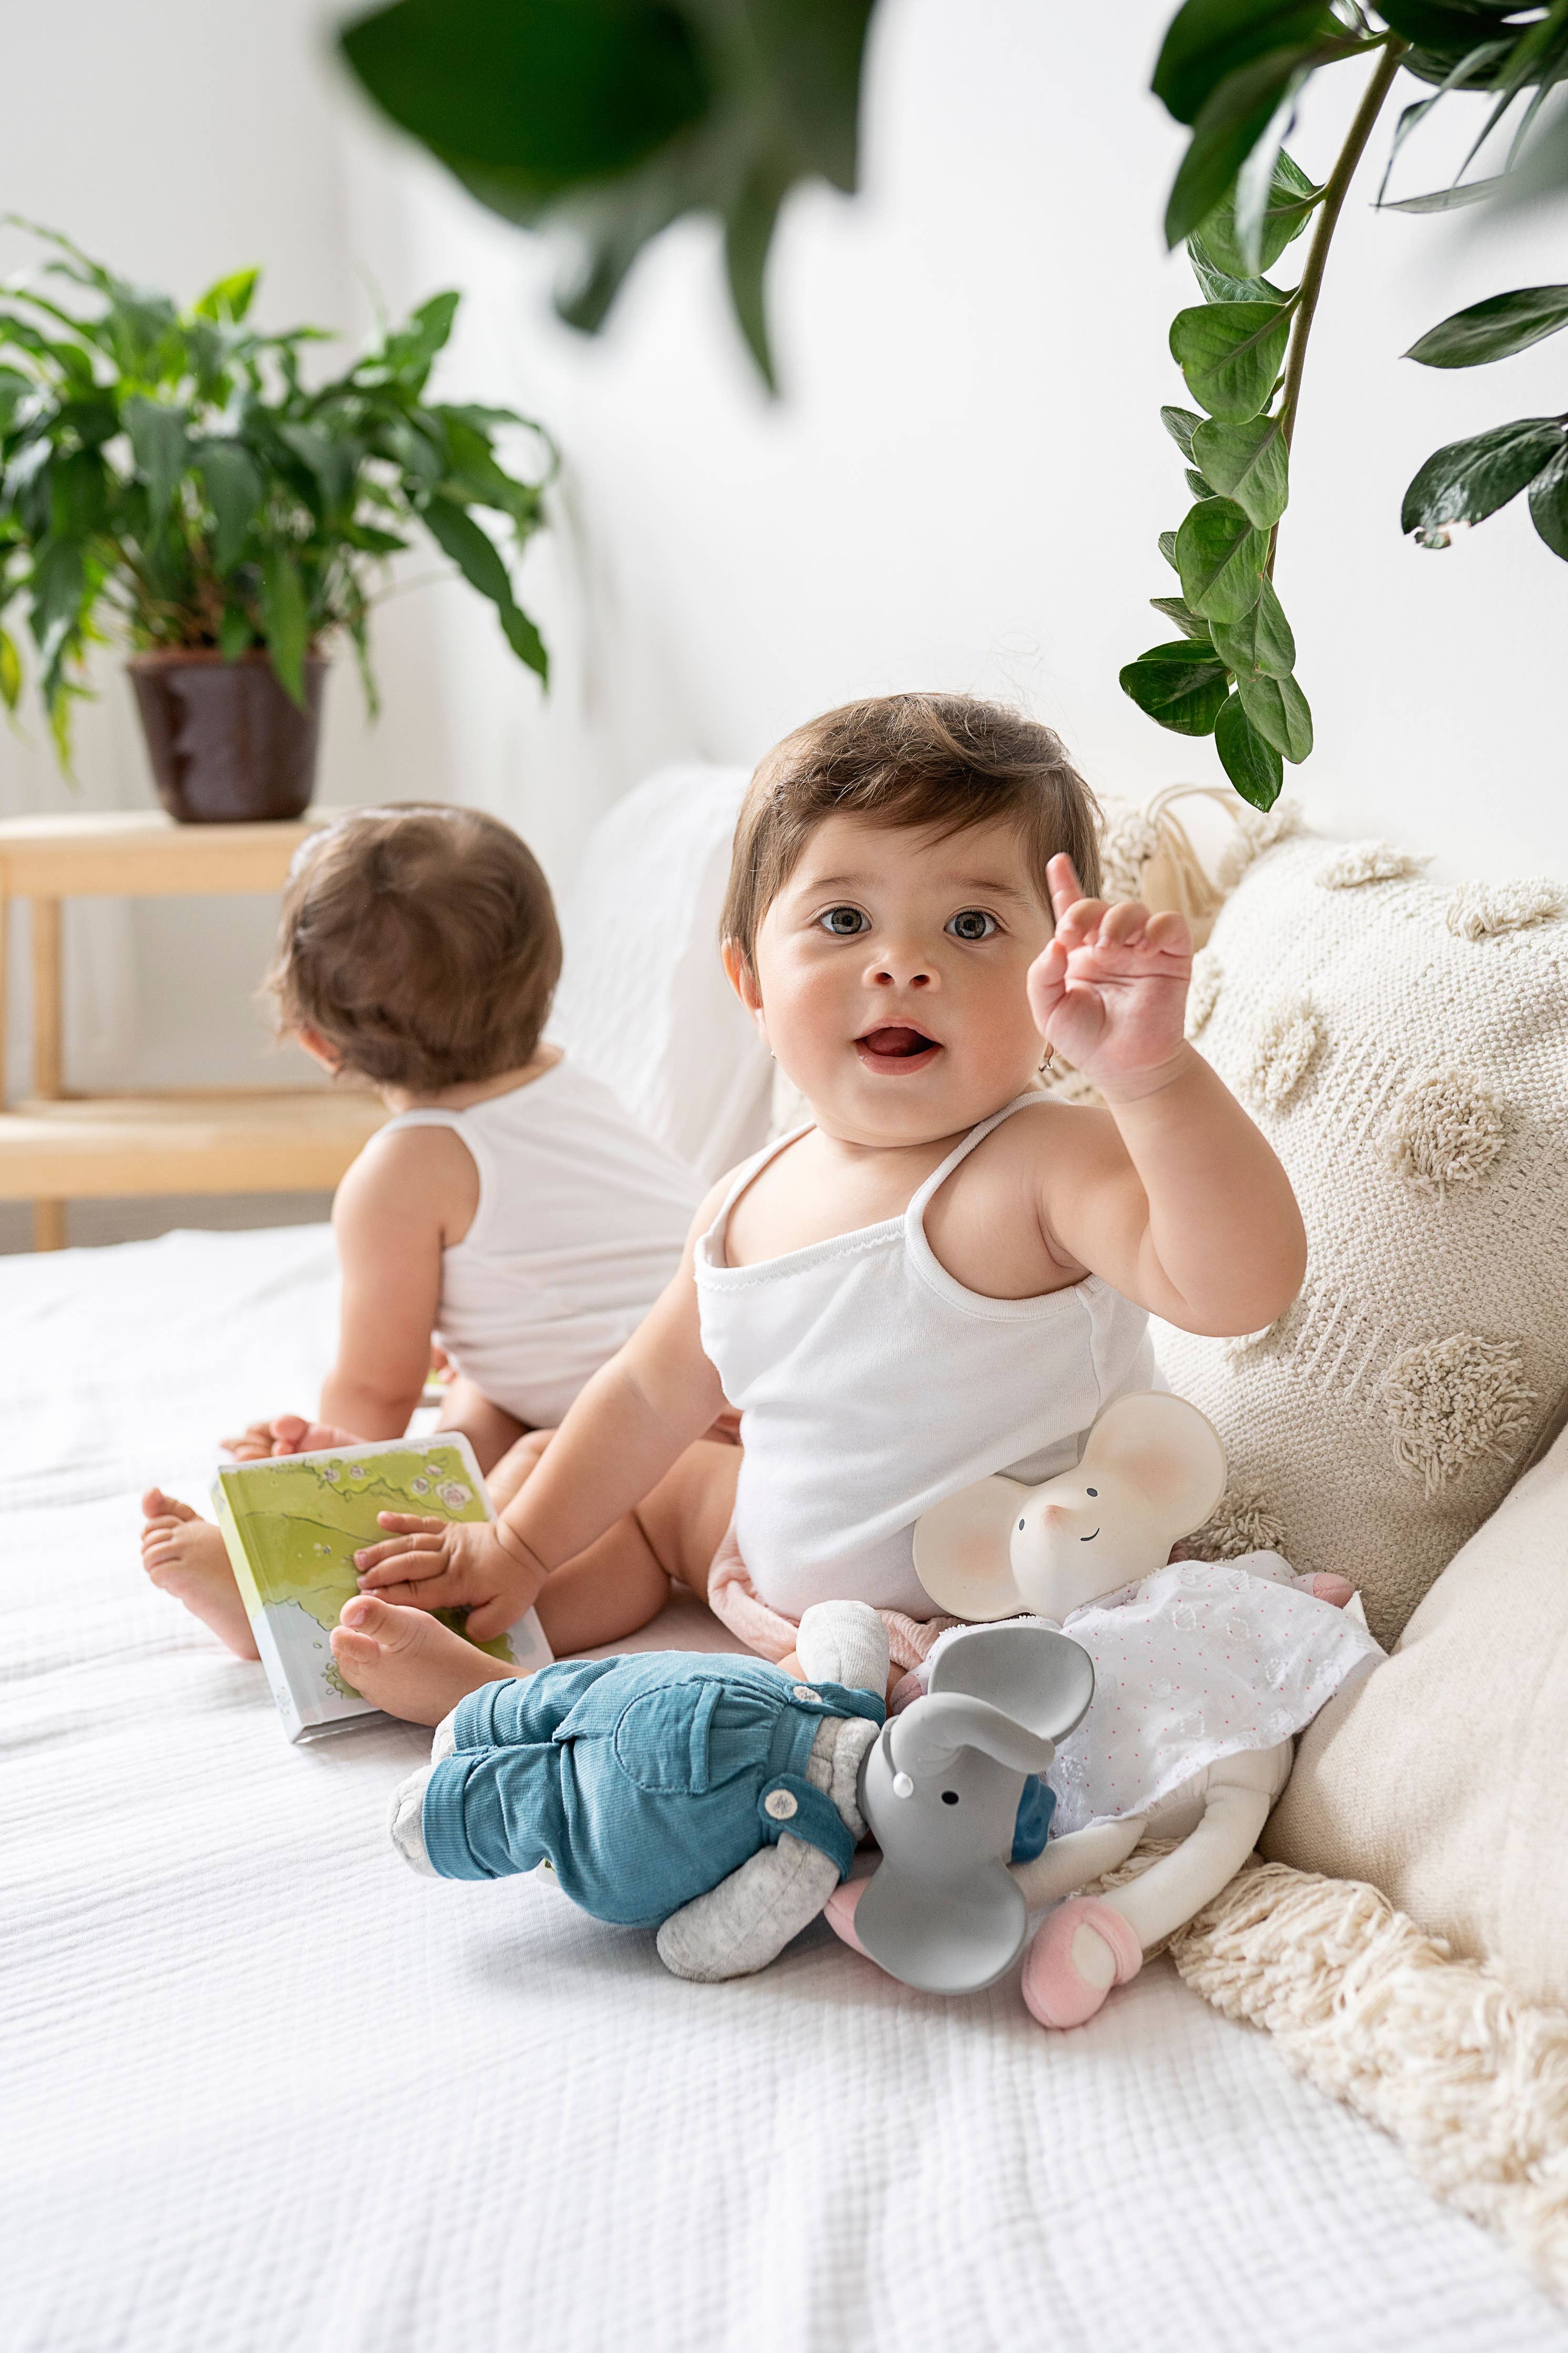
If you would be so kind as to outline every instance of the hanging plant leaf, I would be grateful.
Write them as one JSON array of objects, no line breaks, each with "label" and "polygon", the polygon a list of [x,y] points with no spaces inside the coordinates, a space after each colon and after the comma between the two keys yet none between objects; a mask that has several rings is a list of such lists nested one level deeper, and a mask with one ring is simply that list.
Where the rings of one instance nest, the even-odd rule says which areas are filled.
[{"label": "hanging plant leaf", "polygon": [[1214,488],[1200,472],[1189,467],[1185,472],[1185,482],[1194,500],[1204,501],[1215,495]]},{"label": "hanging plant leaf", "polygon": [[1262,277],[1237,277],[1217,264],[1209,253],[1200,234],[1194,232],[1184,241],[1187,257],[1206,302],[1235,302],[1251,301],[1279,302],[1287,299],[1282,290]]},{"label": "hanging plant leaf", "polygon": [[264,637],[278,677],[290,698],[301,710],[305,708],[304,660],[309,637],[308,607],[298,563],[287,549],[274,549],[264,558],[261,569],[261,615]]},{"label": "hanging plant leaf", "polygon": [[1191,610],[1212,622],[1235,623],[1249,612],[1259,597],[1268,551],[1268,534],[1254,528],[1241,508],[1229,499],[1216,497],[1200,502],[1190,511],[1176,534],[1175,552],[1185,602]]},{"label": "hanging plant leaf", "polygon": [[1168,199],[1164,225],[1167,246],[1173,248],[1202,224],[1236,184],[1254,149],[1273,136],[1275,153],[1288,132],[1296,95],[1322,53],[1315,44],[1275,47],[1226,77],[1207,98],[1194,124],[1193,138],[1180,165]]},{"label": "hanging plant leaf", "polygon": [[1239,69],[1287,45],[1342,36],[1343,28],[1321,0],[1187,0],[1168,26],[1151,85],[1176,121],[1193,125],[1212,92]]},{"label": "hanging plant leaf", "polygon": [[1283,782],[1283,765],[1279,753],[1257,732],[1247,718],[1238,694],[1229,695],[1215,722],[1215,746],[1229,779],[1241,797],[1255,807],[1267,812],[1278,799]]},{"label": "hanging plant leaf", "polygon": [[1196,413],[1181,407],[1167,406],[1160,409],[1161,421],[1188,463],[1193,461],[1193,433],[1204,419]]},{"label": "hanging plant leaf", "polygon": [[1228,693],[1225,668],[1213,657],[1184,638],[1155,646],[1121,670],[1120,682],[1124,691],[1152,718],[1173,732],[1198,737],[1211,733]]},{"label": "hanging plant leaf", "polygon": [[1162,555],[1173,570],[1180,570],[1176,551],[1176,533],[1165,532],[1159,535],[1157,545]]},{"label": "hanging plant leaf", "polygon": [[1568,449],[1562,453],[1531,483],[1529,496],[1530,512],[1536,532],[1547,546],[1561,558],[1568,562]]},{"label": "hanging plant leaf", "polygon": [[1488,298],[1454,314],[1419,338],[1405,355],[1430,367],[1457,368],[1486,364],[1515,353],[1568,326],[1568,284],[1522,289]]},{"label": "hanging plant leaf", "polygon": [[1313,741],[1310,713],[1305,696],[1292,676],[1256,678],[1238,677],[1236,688],[1245,712],[1255,731],[1292,764],[1299,764],[1310,755]]},{"label": "hanging plant leaf", "polygon": [[767,251],[783,199],[798,181],[818,175],[847,193],[856,187],[858,103],[870,0],[395,0],[349,26],[339,38],[348,64],[386,114],[423,142],[478,199],[512,222],[552,229],[563,251],[556,309],[574,326],[597,331],[643,247],[674,221],[695,211],[716,214],[724,224],[727,272],[738,319],[765,382],[774,382],[762,296]]},{"label": "hanging plant leaf", "polygon": [[1212,643],[1210,625],[1202,617],[1191,612],[1183,599],[1176,597],[1153,597],[1149,600],[1152,606],[1174,623],[1185,638],[1206,647]]},{"label": "hanging plant leaf", "polygon": [[1242,252],[1237,235],[1234,190],[1199,225],[1197,235],[1212,267],[1241,280],[1268,270],[1292,241],[1304,232],[1323,193],[1282,149],[1275,162],[1256,256]]},{"label": "hanging plant leaf", "polygon": [[1521,419],[1439,448],[1425,463],[1405,491],[1401,515],[1402,529],[1426,548],[1447,547],[1453,525],[1478,522],[1500,509],[1530,483],[1568,444],[1568,429],[1555,417]]},{"label": "hanging plant leaf", "polygon": [[1293,672],[1297,652],[1292,631],[1270,580],[1264,577],[1257,603],[1239,621],[1230,625],[1211,623],[1211,637],[1217,654],[1238,678],[1286,678]]},{"label": "hanging plant leaf", "polygon": [[1258,528],[1269,528],[1286,510],[1289,495],[1288,457],[1281,417],[1261,417],[1240,423],[1205,420],[1193,436],[1193,456],[1217,492],[1234,499]]},{"label": "hanging plant leaf", "polygon": [[1170,346],[1194,399],[1212,416],[1237,423],[1257,416],[1268,403],[1283,361],[1289,335],[1291,305],[1248,302],[1188,308],[1177,313],[1170,332]]}]

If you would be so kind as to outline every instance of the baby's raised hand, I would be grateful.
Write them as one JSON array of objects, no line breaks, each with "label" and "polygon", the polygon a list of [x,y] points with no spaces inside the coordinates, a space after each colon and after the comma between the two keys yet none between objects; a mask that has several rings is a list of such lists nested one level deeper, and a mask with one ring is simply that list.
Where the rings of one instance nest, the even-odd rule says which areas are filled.
[{"label": "baby's raised hand", "polygon": [[387,1538],[353,1555],[361,1589],[390,1603],[433,1611],[450,1608],[469,1611],[466,1631],[480,1642],[505,1632],[531,1606],[543,1581],[543,1570],[503,1543],[495,1522],[449,1522],[438,1518],[384,1512],[378,1514],[378,1525],[391,1532]]},{"label": "baby's raised hand", "polygon": [[284,1415],[268,1421],[253,1422],[242,1434],[219,1440],[222,1450],[242,1462],[284,1457],[303,1452],[353,1447],[362,1442],[354,1435],[333,1426],[310,1422],[299,1415]]},{"label": "baby's raised hand", "polygon": [[1145,1092],[1176,1066],[1183,1052],[1184,1008],[1192,965],[1192,942],[1185,920],[1173,913],[1152,913],[1140,902],[1084,899],[1071,859],[1058,854],[1048,869],[1057,925],[1051,943],[1031,967],[1026,981],[1031,1010],[1039,1032],[1111,1100]]}]

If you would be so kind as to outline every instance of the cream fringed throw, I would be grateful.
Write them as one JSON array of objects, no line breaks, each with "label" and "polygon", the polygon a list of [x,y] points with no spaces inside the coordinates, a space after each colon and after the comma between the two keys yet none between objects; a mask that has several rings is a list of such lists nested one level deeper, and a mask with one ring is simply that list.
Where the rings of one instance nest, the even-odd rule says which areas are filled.
[{"label": "cream fringed throw", "polygon": [[[1487,1966],[1454,1960],[1443,1941],[1426,1936],[1373,1887],[1254,1861],[1167,1944],[1180,1976],[1223,2014],[1271,2031],[1287,2066],[1394,2137],[1426,2189],[1501,2236],[1556,2298],[1568,2304],[1568,2011],[1524,2002]],[[1151,1844],[1098,1884],[1102,1889],[1135,1877],[1169,1847]]]}]

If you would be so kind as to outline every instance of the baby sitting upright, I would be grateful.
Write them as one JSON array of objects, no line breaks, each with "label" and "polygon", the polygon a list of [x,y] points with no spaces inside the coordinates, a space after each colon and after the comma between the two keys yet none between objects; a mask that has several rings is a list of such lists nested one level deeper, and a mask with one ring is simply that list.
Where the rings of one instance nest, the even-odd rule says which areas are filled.
[{"label": "baby sitting upright", "polygon": [[[333,1076],[374,1086],[392,1114],[344,1175],[332,1207],[342,1277],[339,1345],[313,1425],[295,1415],[257,1424],[225,1444],[242,1460],[403,1436],[426,1385],[435,1340],[453,1368],[440,1426],[466,1434],[498,1504],[510,1501],[583,1386],[626,1340],[676,1270],[700,1188],[690,1172],[542,1036],[563,956],[549,885],[527,846],[510,827],[475,808],[414,806],[355,810],[310,836],[293,861],[268,985],[280,1030]],[[143,1562],[150,1576],[243,1656],[257,1652],[219,1531],[156,1488],[144,1498]],[[548,1639],[563,1650],[589,1641],[567,1585],[541,1613]],[[339,1666],[352,1681],[367,1646],[350,1624],[333,1636]],[[649,1563],[652,1607],[663,1601],[668,1581]],[[728,1506],[715,1508],[711,1544],[721,1532]]]}]

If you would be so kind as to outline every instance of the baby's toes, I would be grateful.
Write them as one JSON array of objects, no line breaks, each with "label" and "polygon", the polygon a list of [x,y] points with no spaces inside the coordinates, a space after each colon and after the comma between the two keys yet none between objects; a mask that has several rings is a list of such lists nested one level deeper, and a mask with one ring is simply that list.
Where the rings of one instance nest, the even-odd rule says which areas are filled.
[{"label": "baby's toes", "polygon": [[193,1521],[199,1516],[193,1508],[177,1498],[167,1495],[161,1489],[154,1486],[146,1491],[142,1499],[141,1508],[147,1521],[165,1520],[177,1523]]}]

